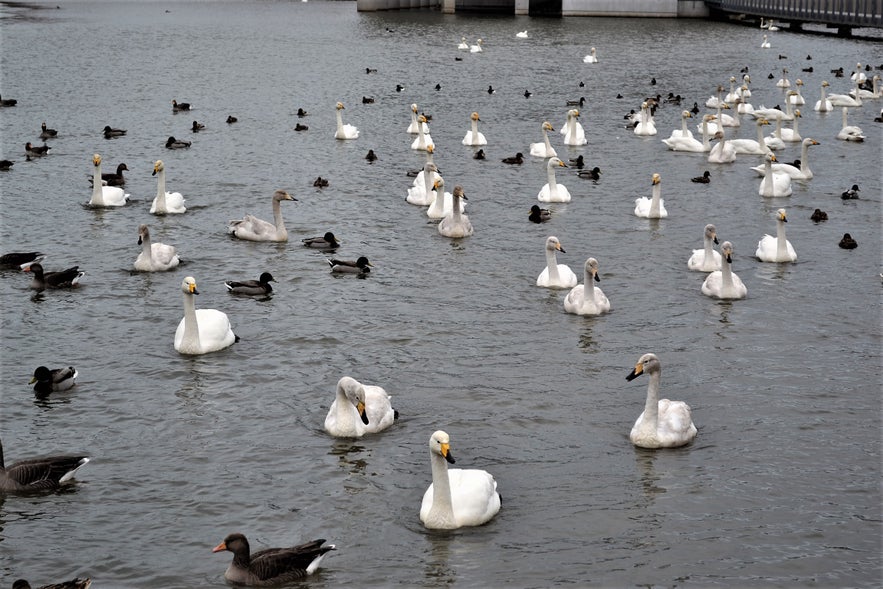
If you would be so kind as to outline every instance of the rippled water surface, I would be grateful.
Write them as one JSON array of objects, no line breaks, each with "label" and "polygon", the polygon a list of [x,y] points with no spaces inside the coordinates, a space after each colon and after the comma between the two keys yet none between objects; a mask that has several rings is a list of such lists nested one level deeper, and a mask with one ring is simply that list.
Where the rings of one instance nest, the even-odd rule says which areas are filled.
[{"label": "rippled water surface", "polygon": [[[837,141],[842,116],[813,112],[822,79],[843,94],[850,85],[829,70],[883,62],[883,44],[779,31],[763,51],[759,28],[702,21],[458,16],[429,11],[358,14],[353,2],[78,2],[2,8],[2,97],[20,101],[0,111],[1,153],[16,165],[0,175],[2,252],[41,249],[51,271],[78,264],[87,272],[77,291],[32,292],[27,275],[5,270],[0,277],[2,308],[0,431],[8,460],[76,450],[93,457],[72,490],[44,497],[0,497],[0,586],[22,576],[38,584],[89,574],[97,587],[221,587],[230,555],[210,551],[228,532],[242,531],[257,549],[322,537],[339,546],[306,587],[778,586],[875,587],[881,582],[880,405],[881,128],[879,99],[848,113],[868,136],[863,145]],[[821,142],[810,151],[814,180],[794,183],[793,197],[766,199],[758,196],[757,156],[740,156],[735,164],[708,164],[704,155],[669,152],[660,141],[680,124],[680,109],[704,100],[747,65],[755,106],[785,104],[775,82],[784,67],[805,81],[801,134]],[[458,466],[492,471],[503,497],[503,511],[487,526],[446,533],[426,532],[418,518],[420,499],[431,479],[426,443],[437,428],[449,432]],[[432,117],[431,132],[448,189],[463,185],[475,236],[454,241],[440,236],[421,208],[406,203],[407,171],[424,164],[406,132],[412,102]],[[576,177],[572,166],[557,175],[574,196],[541,227],[526,219],[546,176],[543,160],[529,157],[520,168],[499,162],[539,140],[542,121],[563,126],[568,101],[580,98],[588,145],[568,148],[556,131],[550,139],[565,161],[580,154],[604,171],[598,183]],[[677,450],[635,450],[627,435],[643,406],[647,379],[624,380],[641,354],[652,351],[662,359],[662,395],[690,403],[699,433],[693,444]],[[331,440],[321,428],[338,379],[345,374],[388,389],[401,416],[392,430],[357,440]],[[580,274],[584,259],[595,256],[613,313],[591,319],[563,312],[564,292],[535,287],[547,235],[557,235],[567,251],[558,258]],[[183,358],[171,345],[182,311],[180,283],[189,274],[199,282],[198,306],[226,311],[242,341],[219,353]],[[747,300],[720,302],[701,295],[702,274],[686,271],[686,261],[710,221],[735,246],[734,270],[749,288]],[[248,212],[269,219],[271,194],[281,187],[299,199],[282,206],[292,241],[286,244],[237,242],[225,234],[225,223]],[[107,171],[125,161],[132,204],[117,210],[87,209],[92,153],[101,153]],[[185,264],[168,274],[132,274],[140,223],[149,223],[154,240],[176,245]],[[367,279],[330,274],[324,254],[301,247],[300,239],[330,230],[341,239],[340,258],[369,257],[375,267]],[[759,238],[775,231],[774,210],[788,210],[788,237],[800,257],[795,264],[764,264],[752,256]],[[36,402],[27,381],[39,364],[77,366],[80,379],[73,391]],[[682,94],[684,105],[663,104],[656,113],[657,137],[636,137],[622,118],[648,95]],[[168,188],[186,195],[188,213],[158,218],[147,213],[156,188],[152,162],[165,161]],[[651,174],[659,173],[669,218],[653,222],[633,216],[634,198],[649,195]],[[223,280],[255,278],[265,270],[278,279],[270,299],[229,297]],[[23,145],[37,139],[42,120],[60,132],[44,160],[25,162]],[[461,144],[472,111],[480,112],[486,161]],[[333,139],[337,100],[361,137],[348,143]],[[485,40],[481,55],[456,51],[460,37]],[[165,150],[168,135],[194,142],[188,151]],[[100,133],[105,125],[129,129],[125,137],[108,141]],[[308,132],[293,132],[298,107],[308,110]],[[171,99],[193,103],[193,113],[172,114]],[[846,231],[860,243],[852,252],[836,246]],[[857,182],[861,199],[843,202],[839,194]],[[815,207],[828,211],[829,221],[816,225],[808,219]],[[796,145],[778,153],[783,162],[801,156]],[[733,135],[756,137],[749,119]],[[601,63],[581,62],[594,45]],[[710,185],[689,182],[708,168]],[[188,131],[194,118],[207,126],[199,135]],[[324,190],[311,186],[319,175],[330,181]]]}]

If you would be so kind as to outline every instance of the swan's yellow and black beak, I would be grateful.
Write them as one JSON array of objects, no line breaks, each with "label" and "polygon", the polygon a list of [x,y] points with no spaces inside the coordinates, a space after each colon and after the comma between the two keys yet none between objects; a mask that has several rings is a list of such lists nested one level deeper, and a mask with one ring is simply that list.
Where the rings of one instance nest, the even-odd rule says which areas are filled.
[{"label": "swan's yellow and black beak", "polygon": [[450,445],[447,443],[441,443],[441,453],[448,463],[454,464],[455,460],[450,450]]},{"label": "swan's yellow and black beak", "polygon": [[633,370],[627,375],[626,380],[630,381],[641,375],[643,372],[643,364],[639,362],[635,366]]},{"label": "swan's yellow and black beak", "polygon": [[190,294],[197,295],[199,294],[199,291],[197,290],[197,286],[195,282],[193,282],[189,284],[189,288]]},{"label": "swan's yellow and black beak", "polygon": [[357,405],[357,409],[361,418],[362,422],[367,425],[369,422],[366,412],[365,404],[360,401]]}]

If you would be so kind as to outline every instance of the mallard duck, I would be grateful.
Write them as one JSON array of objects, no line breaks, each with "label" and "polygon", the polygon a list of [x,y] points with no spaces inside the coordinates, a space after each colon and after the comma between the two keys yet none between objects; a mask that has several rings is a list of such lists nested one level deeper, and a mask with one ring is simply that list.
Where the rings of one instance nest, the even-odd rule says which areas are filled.
[{"label": "mallard duck", "polygon": [[338,248],[340,246],[340,242],[335,237],[333,233],[329,231],[322,236],[301,239],[304,246],[317,249],[329,250]]},{"label": "mallard duck", "polygon": [[177,140],[174,136],[170,136],[165,143],[165,147],[169,149],[177,149],[188,148],[191,146],[191,142],[182,140]]},{"label": "mallard duck", "polygon": [[511,157],[502,158],[502,162],[508,164],[514,164],[519,165],[523,164],[523,154],[519,151],[515,156]]},{"label": "mallard duck", "polygon": [[551,218],[551,214],[550,210],[542,208],[535,204],[531,207],[529,215],[529,220],[535,223],[542,223],[549,220]]},{"label": "mallard duck", "polygon": [[110,138],[117,137],[126,135],[127,130],[118,128],[114,128],[108,125],[106,125],[103,130],[104,138]]},{"label": "mallard duck", "polygon": [[276,281],[269,272],[263,272],[260,276],[258,280],[232,281],[225,281],[225,286],[230,294],[255,295],[269,295],[273,290],[270,282]]},{"label": "mallard duck", "polygon": [[55,369],[50,369],[45,366],[39,366],[35,370],[29,383],[34,385],[33,389],[38,396],[46,396],[53,392],[62,392],[70,389],[75,385],[78,372],[73,366]]},{"label": "mallard duck", "polygon": [[348,273],[367,274],[373,266],[365,256],[360,256],[357,260],[351,261],[335,259],[329,259],[328,262],[331,268],[331,271],[337,273]]}]

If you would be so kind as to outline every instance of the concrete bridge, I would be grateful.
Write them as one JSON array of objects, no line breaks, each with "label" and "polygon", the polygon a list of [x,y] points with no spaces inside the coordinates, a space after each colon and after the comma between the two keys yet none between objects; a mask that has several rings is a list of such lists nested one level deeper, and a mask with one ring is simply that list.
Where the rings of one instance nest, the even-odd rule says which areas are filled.
[{"label": "concrete bridge", "polygon": [[444,13],[487,13],[541,16],[619,16],[624,17],[711,18],[757,21],[762,17],[775,20],[777,25],[785,24],[793,30],[799,30],[805,24],[816,23],[838,28],[840,34],[849,35],[853,27],[868,27],[883,28],[883,0],[357,0],[357,11],[374,11],[437,7]]}]

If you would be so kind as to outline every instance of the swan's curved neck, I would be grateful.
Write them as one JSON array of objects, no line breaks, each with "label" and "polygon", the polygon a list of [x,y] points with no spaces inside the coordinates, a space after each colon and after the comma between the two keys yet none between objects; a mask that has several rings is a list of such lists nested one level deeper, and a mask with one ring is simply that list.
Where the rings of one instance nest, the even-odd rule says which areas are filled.
[{"label": "swan's curved neck", "polygon": [[642,423],[643,427],[646,431],[651,432],[655,435],[657,430],[658,416],[658,396],[660,384],[660,371],[653,371],[648,374],[649,380]]},{"label": "swan's curved neck", "polygon": [[593,282],[593,275],[589,270],[585,270],[584,273],[583,298],[584,304],[588,303],[595,304],[595,288]]},{"label": "swan's curved neck", "polygon": [[423,175],[424,187],[425,195],[428,197],[431,192],[433,188],[434,182],[434,175],[431,169],[430,162],[427,161],[423,169]]},{"label": "swan's curved neck", "polygon": [[338,131],[342,131],[343,127],[342,114],[340,109],[339,108],[336,112],[337,128]]},{"label": "swan's curved neck", "polygon": [[452,223],[459,224],[461,220],[461,198],[457,195],[452,195]]},{"label": "swan's curved neck", "polygon": [[843,106],[842,111],[842,127],[845,127],[844,128],[848,126],[848,108]]},{"label": "swan's curved neck", "polygon": [[449,523],[452,528],[455,525],[449,477],[447,465],[444,457],[434,452],[430,452],[433,484],[433,502],[430,511],[431,517],[437,522],[442,522]]},{"label": "swan's curved neck", "polygon": [[[553,195],[557,193],[557,187],[555,171],[553,166],[549,165],[547,167],[547,178],[549,189],[550,195]],[[546,141],[548,142],[548,138]]]},{"label": "swan's curved neck", "polygon": [[722,285],[721,290],[722,294],[727,292],[732,289],[734,284],[732,279],[731,262],[728,261],[726,256],[723,256],[721,271]]},{"label": "swan's curved neck", "polygon": [[[97,165],[93,166],[93,186],[90,204],[99,206],[104,204],[102,186],[103,182],[102,178],[101,165]],[[845,123],[845,115],[844,117],[844,125]]]},{"label": "swan's curved neck", "polygon": [[200,339],[194,299],[192,294],[183,293],[184,303],[184,331],[182,339],[182,348],[197,350],[201,349]]},{"label": "swan's curved neck", "polygon": [[472,142],[477,141],[478,135],[478,120],[473,119],[471,122],[471,129],[472,137],[471,136]]},{"label": "swan's curved neck", "polygon": [[[338,387],[336,394],[336,423],[339,428],[344,431],[356,431],[358,426],[356,418],[358,412],[342,387]],[[360,418],[358,423],[361,423]]]},{"label": "swan's curved neck", "polygon": [[705,260],[708,261],[713,259],[713,239],[709,236],[706,235],[704,239],[704,252]]},{"label": "swan's curved neck", "polygon": [[[152,244],[151,239],[149,235],[145,236],[141,236],[141,240],[142,254],[149,258],[152,264],[153,263],[152,248]],[[192,295],[190,298],[192,299]]]},{"label": "swan's curved neck", "polygon": [[785,224],[783,220],[779,219],[777,222],[777,259],[781,260],[783,259],[787,259],[787,242],[785,232]]},{"label": "swan's curved neck", "polygon": [[[801,148],[800,169],[802,171],[805,173],[809,171],[808,160],[808,149],[809,145],[807,143],[803,143]],[[795,118],[794,124],[794,130],[797,134],[797,118]]]},{"label": "swan's curved neck", "polygon": [[703,119],[702,124],[702,133],[703,139],[702,141],[703,147],[707,152],[711,147],[709,138],[708,125],[708,121]]},{"label": "swan's curved neck", "polygon": [[776,128],[774,132],[774,136],[780,140],[782,139],[781,135],[782,125],[782,119],[780,118],[776,118]]},{"label": "swan's curved neck", "polygon": [[650,210],[649,214],[651,218],[658,217],[660,212],[661,186],[658,182],[652,186],[652,192]]},{"label": "swan's curved neck", "polygon": [[757,139],[758,143],[762,149],[766,149],[765,139],[763,133],[763,125],[759,123],[757,125],[757,131],[758,137]]},{"label": "swan's curved neck", "polygon": [[545,127],[542,130],[544,142],[546,148],[547,154],[552,148]]},{"label": "swan's curved neck", "polygon": [[554,249],[548,248],[546,250],[546,259],[549,279],[550,283],[555,283],[559,282],[559,275],[557,261],[557,257]]},{"label": "swan's curved neck", "polygon": [[274,198],[272,207],[275,226],[278,233],[282,233],[286,231],[283,219],[281,208],[281,201]]},{"label": "swan's curved neck", "polygon": [[155,207],[157,212],[161,212],[166,211],[165,182],[165,172],[164,169],[158,172],[157,177],[157,184],[156,205]]},{"label": "swan's curved neck", "polygon": [[[681,128],[683,137],[689,137],[690,135],[687,126],[687,117],[682,117],[682,126]],[[703,124],[707,129],[707,125],[706,125],[703,120]]]}]

